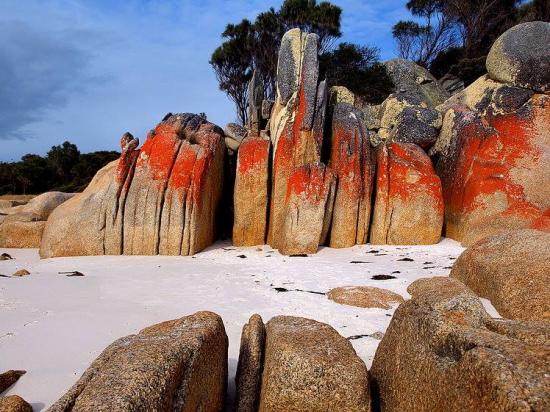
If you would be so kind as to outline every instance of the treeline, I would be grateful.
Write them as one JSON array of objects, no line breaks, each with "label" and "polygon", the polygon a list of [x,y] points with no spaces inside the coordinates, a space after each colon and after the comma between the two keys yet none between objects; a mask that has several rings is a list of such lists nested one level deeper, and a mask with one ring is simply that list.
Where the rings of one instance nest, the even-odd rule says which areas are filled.
[{"label": "treeline", "polygon": [[115,151],[98,151],[90,153],[80,153],[76,145],[67,141],[60,145],[53,146],[45,157],[34,154],[26,154],[17,162],[0,162],[0,195],[7,194],[37,194],[49,191],[77,192],[81,191],[86,187],[98,170],[108,163],[118,158],[120,154]]},{"label": "treeline", "polygon": [[[314,0],[285,0],[278,11],[273,8],[259,14],[254,21],[244,19],[236,24],[228,24],[222,34],[222,43],[213,53],[210,61],[221,88],[235,104],[237,118],[242,124],[246,123],[248,100],[247,88],[254,72],[263,79],[265,98],[274,99],[277,62],[277,54],[283,34],[289,29],[296,28],[319,35],[320,45],[320,75],[327,80],[328,84],[345,86],[367,103],[379,104],[391,93],[393,85],[379,59],[379,50],[376,46],[337,42],[341,35],[341,8],[327,1],[318,2]],[[485,73],[485,58],[491,46],[497,37],[509,28],[519,23],[538,20],[546,21],[550,20],[550,0],[410,0],[405,4],[413,19],[396,22],[392,32],[396,42],[397,56],[414,61],[426,68],[438,79],[448,74],[460,78],[466,86]]]}]

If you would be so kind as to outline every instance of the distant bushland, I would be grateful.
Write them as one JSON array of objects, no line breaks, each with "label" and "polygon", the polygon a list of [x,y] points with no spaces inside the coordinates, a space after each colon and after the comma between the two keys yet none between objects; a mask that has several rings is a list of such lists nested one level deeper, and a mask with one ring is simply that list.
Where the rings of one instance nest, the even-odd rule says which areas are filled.
[{"label": "distant bushland", "polygon": [[0,162],[0,195],[11,194],[37,194],[49,191],[77,192],[81,191],[86,187],[98,170],[108,163],[118,158],[120,154],[115,151],[99,151],[88,153],[81,153],[75,144],[66,141],[60,145],[53,146],[45,157],[34,154],[26,154],[17,162]]}]

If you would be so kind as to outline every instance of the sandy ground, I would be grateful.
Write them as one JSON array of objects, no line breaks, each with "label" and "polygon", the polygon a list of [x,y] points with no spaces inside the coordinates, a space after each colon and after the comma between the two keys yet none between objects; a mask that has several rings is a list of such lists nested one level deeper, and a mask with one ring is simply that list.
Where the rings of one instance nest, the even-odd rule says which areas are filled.
[{"label": "sandy ground", "polygon": [[[356,351],[370,368],[381,333],[386,330],[395,307],[390,310],[357,308],[334,303],[321,294],[309,292],[326,292],[334,287],[357,285],[387,288],[408,298],[406,287],[417,278],[448,275],[453,262],[463,249],[457,242],[446,239],[439,244],[431,246],[358,246],[346,249],[322,248],[318,254],[306,257],[286,257],[266,246],[259,248],[236,248],[227,243],[218,243],[194,257],[169,257],[113,256],[62,258],[40,260],[36,249],[0,249],[13,256],[16,260],[0,261],[0,274],[8,276],[23,267],[32,273],[24,278],[0,277],[0,370],[23,369],[28,372],[5,394],[17,394],[25,398],[37,411],[47,407],[64,393],[80,376],[90,363],[106,346],[119,337],[135,333],[145,326],[204,310],[214,311],[222,316],[229,339],[229,374],[231,391],[237,361],[241,329],[252,313],[260,313],[266,322],[273,316],[281,314],[304,316],[328,323],[346,337],[357,337],[351,340]],[[60,272],[76,270],[84,273],[85,277],[68,277]],[[397,279],[373,280],[372,275],[393,274]],[[286,288],[289,292],[280,292],[274,288]],[[494,311],[486,301],[488,309]]]}]

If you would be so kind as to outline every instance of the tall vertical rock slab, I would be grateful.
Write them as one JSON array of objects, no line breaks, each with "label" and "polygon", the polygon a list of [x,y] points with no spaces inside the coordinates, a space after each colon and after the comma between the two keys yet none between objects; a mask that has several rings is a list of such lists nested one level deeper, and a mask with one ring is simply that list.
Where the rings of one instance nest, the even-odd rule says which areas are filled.
[{"label": "tall vertical rock slab", "polygon": [[200,116],[189,114],[169,114],[150,134],[141,149],[136,149],[138,141],[128,134],[121,139],[122,158],[99,171],[85,191],[64,204],[62,208],[54,211],[47,223],[40,251],[42,257],[109,254],[134,254],[153,255],[158,254],[183,255],[194,254],[213,242],[215,231],[215,218],[223,184],[223,162],[224,156],[223,131]]},{"label": "tall vertical rock slab", "polygon": [[435,172],[430,159],[420,147],[412,143],[392,143],[378,148],[377,159],[376,195],[373,214],[373,219],[370,234],[370,242],[374,244],[431,244],[438,243],[442,232],[444,209],[442,194],[441,182]]},{"label": "tall vertical rock slab", "polygon": [[234,191],[234,211],[233,244],[237,246],[249,246],[265,244],[267,231],[268,205],[270,182],[269,167],[271,142],[266,138],[249,136],[243,140],[238,152],[237,168]]},{"label": "tall vertical rock slab", "polygon": [[334,204],[329,246],[334,247],[349,247],[354,245],[367,243],[371,211],[371,199],[374,169],[368,132],[361,118],[361,113],[348,103],[335,103],[332,115],[332,133],[330,166],[337,177],[337,187]]},{"label": "tall vertical rock slab", "polygon": [[279,54],[277,78],[277,99],[274,106],[270,123],[272,141],[274,149],[272,165],[273,174],[268,237],[268,244],[277,248],[284,246],[283,239],[287,238],[284,229],[286,222],[286,198],[289,186],[289,180],[295,169],[306,165],[321,162],[322,133],[320,129],[326,106],[326,92],[324,84],[318,85],[318,37],[314,34],[303,34],[297,29],[288,31],[283,38]]},{"label": "tall vertical rock slab", "polygon": [[293,255],[316,252],[319,245],[324,243],[327,232],[332,210],[331,206],[334,196],[335,177],[331,171],[322,164],[304,165],[294,170],[289,179],[287,193],[285,199],[285,218],[281,243],[279,248],[281,253],[287,255]]}]

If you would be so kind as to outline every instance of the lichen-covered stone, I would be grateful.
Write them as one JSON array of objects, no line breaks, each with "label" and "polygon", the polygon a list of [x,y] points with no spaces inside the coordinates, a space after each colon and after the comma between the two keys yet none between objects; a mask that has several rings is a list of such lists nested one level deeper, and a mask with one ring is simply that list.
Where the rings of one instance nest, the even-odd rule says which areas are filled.
[{"label": "lichen-covered stone", "polygon": [[437,110],[433,109],[418,107],[405,107],[400,113],[397,118],[395,125],[391,131],[390,138],[391,142],[404,143],[414,143],[425,149],[430,148],[437,140],[442,123],[442,116]]},{"label": "lichen-covered stone", "polygon": [[223,411],[227,380],[227,338],[221,318],[212,312],[198,312],[193,315],[155,325],[144,329],[138,335],[132,335],[119,339],[106,348],[84,373],[74,386],[50,408],[48,412],[89,411],[135,411],[139,410],[164,411]]},{"label": "lichen-covered stone", "polygon": [[537,230],[526,229],[507,232],[485,238],[466,249],[454,264],[450,276],[461,281],[472,289],[479,296],[489,299],[501,316],[512,319],[550,321],[550,233],[545,233]]},{"label": "lichen-covered stone", "polygon": [[258,412],[285,412],[328,411],[367,412],[371,410],[368,378],[366,366],[357,355],[349,341],[340,335],[331,326],[309,319],[286,316],[276,316],[267,323],[264,366],[259,407]]},{"label": "lichen-covered stone", "polygon": [[287,193],[289,189],[289,179],[297,168],[319,163],[321,158],[324,118],[326,107],[326,87],[324,82],[318,83],[318,37],[314,34],[306,34],[295,30],[291,30],[285,34],[279,54],[277,85],[278,94],[270,122],[271,136],[273,147],[271,201],[269,217],[268,242],[272,247],[279,248],[287,236],[284,226],[293,223],[287,220]]},{"label": "lichen-covered stone", "polygon": [[222,190],[224,152],[223,131],[200,116],[189,114],[170,114],[150,133],[142,148],[136,149],[139,141],[128,134],[121,139],[121,158],[100,170],[85,191],[53,211],[46,226],[41,247],[41,257],[85,255],[118,254],[153,255],[157,254],[178,255],[188,255],[196,253],[212,243],[214,239],[216,213]]},{"label": "lichen-covered stone", "polygon": [[333,105],[332,118],[332,131],[330,166],[337,177],[337,186],[332,216],[332,224],[330,234],[330,246],[342,248],[367,243],[371,211],[371,199],[374,174],[374,166],[371,156],[369,133],[363,121],[361,112],[348,103],[337,103]]},{"label": "lichen-covered stone", "polygon": [[308,254],[317,252],[318,246],[324,243],[328,230],[334,197],[335,183],[335,177],[331,170],[320,164],[314,164],[296,168],[288,180],[288,189],[285,198],[285,219],[280,242],[278,246],[280,253],[287,255]]},{"label": "lichen-covered stone", "polygon": [[412,143],[391,143],[377,148],[377,169],[373,218],[370,231],[370,242],[374,244],[431,244],[438,243],[442,232],[444,209],[440,179],[435,173],[430,159],[420,147]]},{"label": "lichen-covered stone", "polygon": [[245,127],[235,123],[229,123],[224,127],[224,132],[225,136],[230,138],[240,143],[241,143],[248,134],[248,132]]},{"label": "lichen-covered stone", "polygon": [[497,81],[542,92],[550,91],[550,22],[536,21],[517,25],[504,32],[493,44],[487,58],[486,65],[490,77]]},{"label": "lichen-covered stone", "polygon": [[413,410],[418,411],[544,411],[550,407],[549,390],[550,386],[546,377],[550,350],[548,343],[550,336],[550,325],[544,322],[526,322],[493,320],[488,316],[478,298],[469,291],[455,286],[457,280],[437,277],[437,284],[432,287],[428,281],[416,287],[412,299],[399,306],[376,352],[370,374],[374,390],[373,397],[379,400],[381,410],[392,412]]},{"label": "lichen-covered stone", "polygon": [[260,396],[261,382],[263,369],[265,338],[265,326],[260,315],[254,314],[243,328],[241,338],[240,350],[237,369],[236,380],[236,388],[237,392],[236,403],[236,412],[257,412]]},{"label": "lichen-covered stone", "polygon": [[[468,245],[484,237],[506,230],[532,227],[550,231],[546,217],[550,209],[550,176],[547,172],[550,168],[550,96],[535,94],[518,108],[514,109],[518,102],[512,104],[503,111],[491,109],[478,113],[463,107],[456,107],[446,112],[440,137],[434,147],[439,156],[436,168],[442,181],[445,204],[446,235]],[[494,94],[487,107],[494,107]]]},{"label": "lichen-covered stone", "polygon": [[237,167],[234,191],[234,211],[233,244],[237,246],[249,246],[265,244],[267,232],[267,217],[270,182],[269,168],[271,144],[269,140],[258,137],[249,137],[244,140],[238,153]]},{"label": "lichen-covered stone", "polygon": [[424,103],[419,105],[424,105],[431,108],[436,107],[450,97],[449,94],[426,69],[409,60],[401,59],[393,59],[383,63],[386,67],[387,71],[395,86],[395,90],[400,93],[405,93],[410,96],[414,96]]}]

